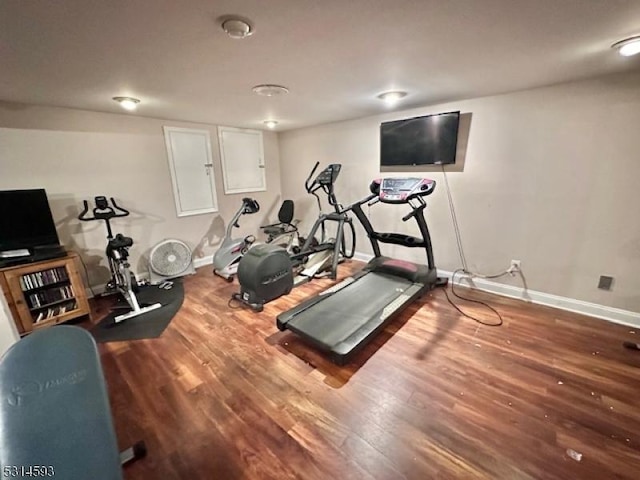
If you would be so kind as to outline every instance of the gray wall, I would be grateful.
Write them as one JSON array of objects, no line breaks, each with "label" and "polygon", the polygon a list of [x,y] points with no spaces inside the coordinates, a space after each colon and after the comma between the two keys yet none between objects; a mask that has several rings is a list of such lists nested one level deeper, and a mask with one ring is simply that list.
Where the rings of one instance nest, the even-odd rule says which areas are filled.
[{"label": "gray wall", "polygon": [[[640,224],[636,213],[640,200],[640,137],[637,132],[640,122],[640,73],[604,77],[505,95],[463,101],[286,132],[279,135],[283,196],[296,200],[300,215],[306,214],[303,230],[309,226],[316,209],[301,184],[315,161],[323,163],[338,162],[344,165],[337,187],[338,198],[345,204],[366,196],[371,179],[386,175],[426,176],[439,182],[436,191],[428,200],[427,218],[432,232],[436,262],[439,268],[451,271],[460,266],[441,167],[428,167],[405,173],[379,173],[379,122],[458,109],[463,113],[458,164],[447,172],[469,268],[488,274],[506,269],[511,259],[520,259],[530,289],[633,311],[640,312]],[[399,220],[408,208],[376,205],[370,211],[372,221],[379,230],[416,233],[418,229]],[[410,260],[423,260],[422,252],[385,245],[386,254]],[[607,292],[596,289],[600,274],[615,276],[614,291]],[[360,228],[358,251],[371,253],[370,245]],[[508,277],[501,282],[521,286],[518,280]]]}]

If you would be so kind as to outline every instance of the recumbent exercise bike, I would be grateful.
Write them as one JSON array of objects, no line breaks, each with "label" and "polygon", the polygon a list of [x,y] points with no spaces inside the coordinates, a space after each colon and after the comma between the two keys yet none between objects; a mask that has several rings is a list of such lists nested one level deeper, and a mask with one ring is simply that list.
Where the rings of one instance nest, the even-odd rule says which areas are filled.
[{"label": "recumbent exercise bike", "polygon": [[233,228],[239,228],[239,218],[244,215],[257,213],[260,209],[259,203],[255,200],[248,197],[242,198],[242,205],[228,224],[221,245],[214,255],[213,260],[214,269],[213,272],[229,282],[233,281],[234,276],[237,272],[239,262],[256,240],[255,236],[249,235],[243,238],[233,238]]},{"label": "recumbent exercise bike", "polygon": [[116,324],[130,318],[135,317],[160,308],[162,304],[158,303],[147,306],[141,307],[135,293],[138,288],[136,277],[130,269],[128,258],[129,254],[128,250],[133,244],[133,239],[119,233],[113,236],[110,220],[114,218],[130,216],[130,212],[116,204],[114,198],[110,198],[111,206],[105,196],[96,196],[92,217],[87,216],[89,209],[88,201],[84,200],[84,209],[77,218],[82,221],[90,221],[101,220],[106,223],[107,231],[107,241],[106,254],[112,276],[105,289],[105,293],[119,292],[129,304],[131,311],[114,317],[114,321]]}]

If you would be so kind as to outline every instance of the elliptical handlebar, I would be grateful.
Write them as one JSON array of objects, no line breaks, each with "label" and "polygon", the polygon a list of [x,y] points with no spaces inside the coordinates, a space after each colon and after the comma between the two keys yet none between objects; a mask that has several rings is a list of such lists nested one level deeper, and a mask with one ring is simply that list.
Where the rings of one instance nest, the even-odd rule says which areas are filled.
[{"label": "elliptical handlebar", "polygon": [[322,189],[327,196],[329,205],[332,206],[337,213],[342,209],[342,205],[337,200],[334,191],[334,184],[341,170],[341,164],[331,164],[326,167],[311,180],[319,166],[319,162],[316,162],[311,172],[305,181],[305,188],[308,193],[315,196],[317,201],[319,210],[322,211],[322,206],[320,198],[316,192],[321,189]]},{"label": "elliptical handlebar", "polygon": [[312,182],[311,181],[312,178],[319,166],[320,162],[316,162],[311,172],[305,181],[305,188],[308,193],[312,193],[312,188],[315,182],[316,181]]},{"label": "elliptical handlebar", "polygon": [[129,211],[119,206],[113,197],[110,198],[111,206],[105,196],[96,196],[94,200],[96,206],[92,209],[93,216],[88,218],[87,214],[89,210],[89,205],[87,200],[83,200],[83,211],[79,214],[78,219],[82,221],[107,220],[118,217],[125,217],[130,215]]}]

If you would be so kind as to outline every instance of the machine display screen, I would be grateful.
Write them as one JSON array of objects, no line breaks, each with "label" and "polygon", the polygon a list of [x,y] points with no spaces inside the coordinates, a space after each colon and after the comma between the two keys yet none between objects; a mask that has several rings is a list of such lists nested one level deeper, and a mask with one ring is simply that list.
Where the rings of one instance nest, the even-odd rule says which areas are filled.
[{"label": "machine display screen", "polygon": [[417,187],[422,181],[422,179],[416,178],[385,178],[383,180],[381,189],[386,193],[397,193],[403,191],[411,191]]},{"label": "machine display screen", "polygon": [[[378,180],[379,190],[379,201],[386,203],[407,203],[413,198],[425,196],[431,194],[435,187],[435,181],[423,178],[411,178],[386,178]],[[375,189],[372,189],[372,193],[376,193]]]}]

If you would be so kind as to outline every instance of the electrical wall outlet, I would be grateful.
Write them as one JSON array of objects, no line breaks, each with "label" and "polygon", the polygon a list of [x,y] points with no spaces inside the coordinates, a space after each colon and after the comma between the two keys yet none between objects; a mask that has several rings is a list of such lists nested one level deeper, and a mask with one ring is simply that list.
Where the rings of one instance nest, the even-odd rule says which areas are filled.
[{"label": "electrical wall outlet", "polygon": [[521,267],[521,261],[519,260],[513,260],[512,258],[510,265],[508,272],[512,273],[520,271]]}]

